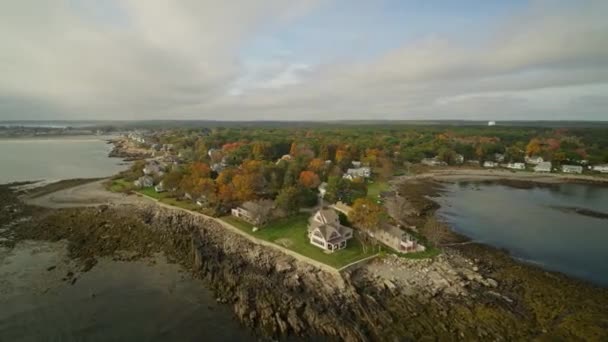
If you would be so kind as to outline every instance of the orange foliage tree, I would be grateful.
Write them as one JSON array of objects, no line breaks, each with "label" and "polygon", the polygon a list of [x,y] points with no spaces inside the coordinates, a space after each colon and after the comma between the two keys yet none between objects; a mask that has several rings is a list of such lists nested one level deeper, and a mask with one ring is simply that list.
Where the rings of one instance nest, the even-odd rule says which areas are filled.
[{"label": "orange foliage tree", "polygon": [[311,171],[302,171],[299,176],[299,183],[303,186],[309,188],[315,188],[319,186],[320,182],[319,176],[315,173]]}]

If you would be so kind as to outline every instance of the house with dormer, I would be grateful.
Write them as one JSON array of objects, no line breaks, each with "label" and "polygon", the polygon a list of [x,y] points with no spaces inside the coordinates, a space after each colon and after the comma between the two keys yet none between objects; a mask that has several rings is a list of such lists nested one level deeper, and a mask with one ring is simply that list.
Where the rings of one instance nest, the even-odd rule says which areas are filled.
[{"label": "house with dormer", "polygon": [[320,248],[328,252],[333,252],[337,250],[344,249],[347,245],[347,241],[353,237],[353,231],[351,228],[341,225],[340,223],[338,214],[333,209],[323,208],[315,213],[310,219],[308,229],[308,235],[311,244]]}]

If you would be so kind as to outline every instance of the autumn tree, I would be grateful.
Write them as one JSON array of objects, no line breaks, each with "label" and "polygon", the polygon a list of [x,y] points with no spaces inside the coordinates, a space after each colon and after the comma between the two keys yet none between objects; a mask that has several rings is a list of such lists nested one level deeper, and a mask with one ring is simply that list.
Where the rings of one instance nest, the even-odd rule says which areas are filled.
[{"label": "autumn tree", "polygon": [[536,138],[532,138],[526,147],[526,155],[531,156],[538,155],[541,153],[542,145],[540,140]]},{"label": "autumn tree", "polygon": [[299,184],[300,184],[305,187],[310,189],[315,188],[319,186],[320,182],[319,176],[315,173],[311,171],[302,171],[299,176]]},{"label": "autumn tree", "polygon": [[351,222],[358,228],[368,232],[373,232],[380,228],[387,219],[387,215],[384,208],[371,200],[366,198],[359,198],[353,204],[352,209],[348,217],[350,222]]},{"label": "autumn tree", "polygon": [[325,168],[325,163],[323,160],[318,158],[313,158],[309,163],[307,169],[318,174],[319,173]]},{"label": "autumn tree", "polygon": [[234,193],[234,198],[238,201],[243,202],[252,200],[256,198],[256,193],[257,185],[256,183],[257,179],[256,175],[252,174],[236,174],[232,180],[232,184]]},{"label": "autumn tree", "polygon": [[360,240],[364,245],[365,249],[365,242],[370,241],[372,245],[376,245],[377,241],[369,236],[382,227],[382,226],[387,220],[387,215],[383,207],[366,198],[362,198],[355,200],[351,211],[348,216],[348,220],[361,231]]}]

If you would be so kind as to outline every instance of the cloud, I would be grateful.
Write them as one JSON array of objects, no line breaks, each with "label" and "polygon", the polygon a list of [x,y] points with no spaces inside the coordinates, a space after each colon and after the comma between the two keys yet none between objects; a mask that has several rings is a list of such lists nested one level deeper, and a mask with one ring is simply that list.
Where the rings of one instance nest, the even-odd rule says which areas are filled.
[{"label": "cloud", "polygon": [[0,4],[0,102],[0,119],[70,118],[75,119],[218,119],[358,119],[459,118],[484,119],[535,118],[606,119],[603,104],[608,96],[608,21],[608,3],[601,1],[587,1],[566,5],[543,1],[533,2],[524,10],[493,26],[478,28],[489,32],[484,40],[457,39],[431,34],[414,41],[409,41],[373,58],[343,57],[338,60],[323,59],[323,51],[314,51],[318,57],[313,64],[293,53],[285,43],[268,38],[275,49],[255,58],[242,54],[243,46],[269,31],[280,30],[322,10],[321,1],[298,1],[296,7],[290,2],[275,0],[247,1],[168,1],[114,0],[101,3],[93,0],[22,0]]}]

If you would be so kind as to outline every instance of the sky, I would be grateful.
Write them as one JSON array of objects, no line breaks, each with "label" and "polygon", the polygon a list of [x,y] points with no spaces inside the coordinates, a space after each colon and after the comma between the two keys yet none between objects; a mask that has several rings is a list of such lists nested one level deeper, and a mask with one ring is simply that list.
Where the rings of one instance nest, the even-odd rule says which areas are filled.
[{"label": "sky", "polygon": [[157,119],[229,120],[403,120],[434,119],[491,120],[608,120],[608,1],[439,0],[215,0],[0,0],[0,120],[134,120]]}]

